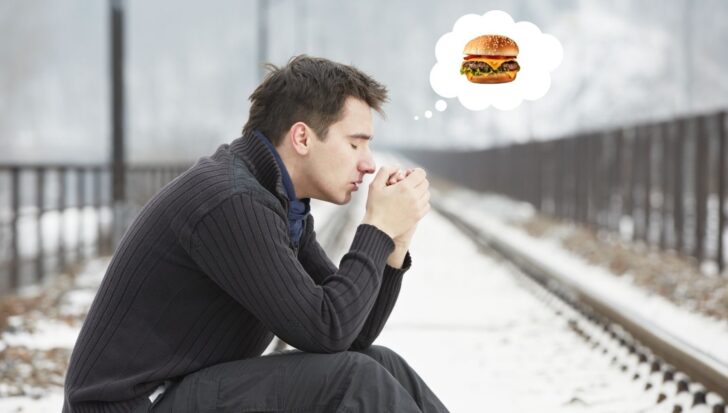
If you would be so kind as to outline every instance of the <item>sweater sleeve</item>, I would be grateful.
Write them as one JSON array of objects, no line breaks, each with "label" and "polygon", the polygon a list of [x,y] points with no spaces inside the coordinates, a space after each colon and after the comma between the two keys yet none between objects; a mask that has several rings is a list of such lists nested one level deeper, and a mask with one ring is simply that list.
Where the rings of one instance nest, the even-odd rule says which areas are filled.
[{"label": "sweater sleeve", "polygon": [[314,220],[313,216],[309,215],[304,235],[301,241],[300,249],[298,253],[298,258],[302,265],[317,284],[321,284],[327,276],[338,271],[338,269],[329,258],[317,240],[314,225]]},{"label": "sweater sleeve", "polygon": [[[411,258],[409,250],[406,254],[402,268],[396,268],[386,265],[383,274],[383,280],[374,305],[366,320],[362,329],[349,349],[357,350],[369,347],[379,335],[383,329],[395,305],[399,294],[404,273],[408,271],[411,266]],[[312,216],[306,232],[306,237],[303,241],[299,255],[299,259],[304,267],[312,277],[318,283],[329,274],[336,272],[337,268],[328,257],[323,249],[317,241]]]},{"label": "sweater sleeve", "polygon": [[290,244],[285,221],[282,216],[248,194],[235,194],[215,207],[196,224],[192,234],[191,257],[211,279],[262,322],[273,333],[289,344],[303,351],[325,353],[344,351],[354,342],[373,306],[382,281],[382,277],[387,258],[394,248],[394,243],[388,235],[374,226],[362,224],[357,229],[349,251],[342,258],[340,268],[326,277],[320,285],[316,284],[299,262]]},{"label": "sweater sleeve", "polygon": [[357,337],[350,347],[351,350],[360,350],[369,347],[379,335],[383,329],[395,305],[399,294],[404,273],[411,267],[411,259],[409,251],[405,255],[404,263],[401,269],[395,268],[388,265],[385,266],[382,285],[373,309],[370,313],[362,329]]}]

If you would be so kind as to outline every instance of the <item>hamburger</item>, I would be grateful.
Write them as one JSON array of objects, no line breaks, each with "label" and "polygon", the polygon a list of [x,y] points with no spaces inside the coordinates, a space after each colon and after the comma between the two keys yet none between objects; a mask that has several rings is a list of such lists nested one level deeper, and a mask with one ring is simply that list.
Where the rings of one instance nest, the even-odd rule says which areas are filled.
[{"label": "hamburger", "polygon": [[466,56],[461,66],[460,73],[465,75],[470,82],[487,84],[511,82],[515,79],[520,67],[516,60],[519,50],[516,42],[506,36],[498,35],[483,35],[470,40],[465,46],[463,52]]}]

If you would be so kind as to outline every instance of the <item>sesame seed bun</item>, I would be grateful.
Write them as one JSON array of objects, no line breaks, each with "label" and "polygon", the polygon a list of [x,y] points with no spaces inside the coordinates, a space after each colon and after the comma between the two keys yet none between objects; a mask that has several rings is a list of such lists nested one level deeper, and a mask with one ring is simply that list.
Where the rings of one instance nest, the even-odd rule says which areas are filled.
[{"label": "sesame seed bun", "polygon": [[511,39],[505,36],[499,35],[483,35],[470,40],[465,46],[463,52],[464,54],[473,55],[484,55],[516,57],[518,55],[519,51],[517,44]]}]

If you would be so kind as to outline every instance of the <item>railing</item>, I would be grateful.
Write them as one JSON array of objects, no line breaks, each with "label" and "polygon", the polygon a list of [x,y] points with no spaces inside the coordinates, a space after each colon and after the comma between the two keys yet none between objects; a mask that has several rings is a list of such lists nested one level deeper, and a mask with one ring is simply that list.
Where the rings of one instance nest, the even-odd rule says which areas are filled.
[{"label": "railing", "polygon": [[726,263],[728,234],[726,227],[726,135],[728,113],[716,113],[577,135],[549,141],[542,141],[471,152],[407,150],[402,154],[427,167],[430,171],[476,190],[496,192],[530,203],[543,213],[581,223],[597,229],[605,229],[620,233],[623,237],[693,257],[701,265],[712,266],[722,273]]},{"label": "railing", "polygon": [[[73,271],[87,258],[109,254],[114,248],[113,241],[114,215],[111,203],[111,174],[109,165],[31,164],[0,164],[0,295],[17,292],[20,287],[40,283],[50,274]],[[127,205],[132,215],[160,188],[187,168],[187,166],[132,165],[127,167],[126,174],[128,200]]]}]

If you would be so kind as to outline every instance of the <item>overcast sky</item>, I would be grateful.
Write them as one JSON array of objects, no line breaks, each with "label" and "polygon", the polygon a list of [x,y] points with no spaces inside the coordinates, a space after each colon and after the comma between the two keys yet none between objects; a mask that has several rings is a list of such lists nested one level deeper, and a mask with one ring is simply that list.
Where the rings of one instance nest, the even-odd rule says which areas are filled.
[{"label": "overcast sky", "polygon": [[[363,2],[271,0],[269,4],[269,61],[281,66],[292,56],[303,52],[357,66],[386,85],[391,92],[386,121],[375,121],[376,147],[395,146],[478,148],[536,139],[550,139],[581,131],[669,118],[677,114],[715,111],[728,107],[728,53],[722,45],[728,44],[728,2],[717,0],[691,1],[579,1],[575,0],[474,2],[465,0],[412,2],[381,0]],[[212,152],[219,145],[237,137],[247,117],[248,97],[257,83],[257,1],[223,0],[132,0],[126,2],[127,136],[129,158],[133,161],[189,161]],[[108,2],[95,0],[4,0],[0,5],[0,161],[102,161],[108,158],[109,127]],[[523,102],[517,109],[506,112],[491,108],[476,113],[463,108],[456,99],[447,99],[448,109],[442,113],[434,110],[435,101],[440,98],[429,86],[429,72],[435,62],[435,44],[463,14],[483,14],[496,8],[507,12],[517,21],[527,20],[561,40],[565,59],[552,74],[551,88],[541,100]],[[430,120],[422,116],[427,109],[435,113]]]}]

